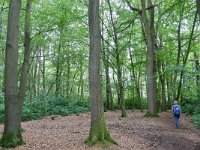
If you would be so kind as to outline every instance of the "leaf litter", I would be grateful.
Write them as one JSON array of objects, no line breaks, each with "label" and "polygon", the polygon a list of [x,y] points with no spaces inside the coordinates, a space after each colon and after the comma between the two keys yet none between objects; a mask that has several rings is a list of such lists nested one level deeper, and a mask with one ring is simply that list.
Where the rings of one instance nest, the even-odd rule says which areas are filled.
[{"label": "leaf litter", "polygon": [[[200,150],[200,130],[196,129],[192,124],[191,118],[183,114],[180,119],[181,126],[176,130],[174,121],[170,111],[161,113],[160,112],[159,117],[155,118],[143,117],[145,113],[143,113],[137,110],[133,111],[129,110],[127,118],[120,118],[120,111],[112,112],[105,112],[107,125],[112,137],[118,142],[118,145],[114,145],[110,147],[104,148],[97,146],[92,147],[88,147],[85,143],[85,141],[88,137],[90,126],[90,113],[84,113],[77,115],[63,116],[65,117],[57,116],[53,116],[45,117],[44,119],[25,122],[22,123],[22,127],[24,130],[23,134],[23,138],[26,144],[9,150],[175,150]],[[0,125],[0,132],[2,136],[3,130],[3,125]]]}]

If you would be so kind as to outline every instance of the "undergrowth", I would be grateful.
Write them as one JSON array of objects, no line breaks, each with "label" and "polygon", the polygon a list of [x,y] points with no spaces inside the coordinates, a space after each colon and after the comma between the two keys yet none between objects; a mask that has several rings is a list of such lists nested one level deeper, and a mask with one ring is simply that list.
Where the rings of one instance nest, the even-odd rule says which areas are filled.
[{"label": "undergrowth", "polygon": [[[88,102],[87,100],[81,100],[77,97],[72,97],[68,98],[68,99],[64,97],[46,96],[39,96],[38,98],[28,99],[26,98],[24,102],[23,108],[23,112],[22,121],[35,120],[40,119],[46,116],[57,115],[66,116],[71,114],[75,114],[89,111]],[[0,95],[0,122],[4,122],[4,103],[3,96]]]}]

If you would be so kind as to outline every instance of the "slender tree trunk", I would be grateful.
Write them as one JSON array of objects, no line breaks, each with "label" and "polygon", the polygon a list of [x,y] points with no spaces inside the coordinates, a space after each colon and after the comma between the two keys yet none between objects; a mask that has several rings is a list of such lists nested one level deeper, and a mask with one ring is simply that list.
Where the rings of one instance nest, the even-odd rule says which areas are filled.
[{"label": "slender tree trunk", "polygon": [[[109,55],[108,57],[109,52],[109,48],[107,48],[104,46],[104,23],[102,18],[101,27],[102,29],[101,28],[102,34],[101,32],[102,36],[102,50],[103,62],[105,67],[106,83],[106,106],[107,110],[113,110],[113,100],[111,86],[110,80],[109,69]],[[104,10],[102,6],[102,17],[104,16]],[[104,0],[103,2],[102,0],[102,5],[103,5]],[[109,47],[109,45],[107,46]]]},{"label": "slender tree trunk", "polygon": [[141,96],[139,82],[138,78],[136,76],[135,69],[133,61],[133,57],[130,47],[129,50],[129,54],[131,62],[131,66],[132,76],[135,86],[137,95],[137,102],[138,100],[137,104],[138,103],[141,110],[142,111],[143,111],[142,108]]},{"label": "slender tree trunk", "polygon": [[[178,42],[178,50],[177,54],[176,67],[179,67],[181,55],[182,46],[181,43],[182,42],[181,37],[181,30],[183,17],[184,9],[184,4],[181,5],[180,19],[178,25],[177,34],[178,40],[177,38]],[[173,98],[174,100],[178,100],[176,95],[177,95],[177,90],[178,92],[177,87],[177,82],[176,84],[178,75],[178,71],[177,68],[174,72],[173,83]],[[181,77],[181,74],[180,75]]]},{"label": "slender tree trunk", "polygon": [[117,31],[116,27],[114,23],[113,14],[110,2],[110,0],[108,0],[108,2],[110,13],[112,25],[114,37],[115,48],[116,52],[116,65],[117,71],[118,87],[118,98],[120,103],[121,113],[121,117],[127,117],[127,114],[125,108],[124,90],[122,78],[122,67],[121,63],[122,65],[120,58],[120,52],[119,48],[118,39]]},{"label": "slender tree trunk", "polygon": [[[200,74],[196,75],[196,79],[197,89],[197,94],[199,102],[200,102],[200,75],[198,75]],[[197,71],[200,72],[200,64],[199,57],[200,57],[195,51],[194,55],[196,68]],[[200,0],[196,0],[197,11],[199,23],[200,23]]]},{"label": "slender tree trunk", "polygon": [[[200,103],[200,76],[198,73],[196,76],[197,92],[197,96]],[[194,51],[195,64],[197,73],[198,72],[200,72],[200,66],[199,57],[197,53],[195,52]]]},{"label": "slender tree trunk", "polygon": [[99,142],[103,144],[110,143],[116,143],[111,137],[106,126],[102,96],[102,90],[100,76],[100,60],[101,42],[100,31],[99,10],[99,0],[89,0],[88,14],[89,16],[89,24],[90,42],[89,63],[89,89],[91,108],[91,125],[90,130],[89,137],[86,142],[87,144],[92,145],[93,145]]},{"label": "slender tree trunk", "polygon": [[60,65],[60,58],[61,44],[59,40],[59,42],[58,51],[56,65],[56,89],[55,94],[57,97],[60,93],[60,82],[61,80],[60,77],[61,79],[60,75],[61,77],[60,68],[61,70]]},{"label": "slender tree trunk", "polygon": [[19,21],[21,6],[21,0],[11,0],[10,3],[8,18],[7,36],[6,45],[6,50],[5,71],[5,97],[4,95],[5,101],[5,120],[4,131],[0,143],[2,147],[15,147],[18,145],[23,144],[23,141],[21,133],[20,122],[21,121],[20,116],[21,109],[20,105],[20,101],[18,97],[18,88],[17,84],[18,80],[17,76],[18,66],[18,37],[19,25]]},{"label": "slender tree trunk", "polygon": [[38,65],[37,70],[37,79],[36,88],[37,86],[36,91],[38,97],[41,93],[40,88],[41,90],[41,67],[42,69],[41,63],[42,49],[40,46],[38,53],[39,54],[37,58]]},{"label": "slender tree trunk", "polygon": [[83,81],[84,83],[83,78],[83,73],[84,75],[83,68],[83,59],[81,55],[80,58],[81,56],[80,61],[80,76],[78,90],[78,94],[80,95],[80,99],[83,100],[84,96],[83,87]]},{"label": "slender tree trunk", "polygon": [[164,70],[163,66],[164,68],[163,63],[162,65],[160,61],[158,61],[158,68],[159,76],[161,87],[161,92],[162,106],[161,104],[162,108],[161,106],[162,110],[162,111],[166,111],[166,102],[165,87],[165,79],[164,72],[163,68]]},{"label": "slender tree trunk", "polygon": [[[34,97],[37,97],[37,90],[36,90],[37,84],[36,84],[36,80],[37,80],[37,58],[36,58],[35,63],[32,70],[32,73],[34,73],[32,74],[33,83],[32,84],[33,95],[34,95]],[[38,57],[38,52],[36,53],[36,57]],[[38,50],[37,50],[38,51]]]},{"label": "slender tree trunk", "polygon": [[46,93],[45,80],[45,75],[46,71],[45,64],[46,60],[45,51],[43,51],[43,60],[42,65],[43,63],[42,67],[43,65],[43,70],[42,74],[43,72],[42,77],[42,82],[43,88],[43,92]]},{"label": "slender tree trunk", "polygon": [[31,8],[32,0],[27,0],[26,8],[25,21],[25,30],[24,47],[25,45],[24,60],[22,66],[21,76],[20,80],[19,97],[21,105],[21,109],[19,110],[21,110],[20,115],[22,114],[23,103],[25,96],[27,84],[28,74],[30,67],[30,63],[31,47],[31,36],[30,38],[31,32],[30,26],[31,22],[30,23],[31,19]]},{"label": "slender tree trunk", "polygon": [[103,52],[103,56],[104,60],[103,58],[104,62],[105,69],[106,79],[106,96],[107,104],[106,106],[108,110],[113,110],[113,100],[111,88],[110,78],[109,71],[109,67],[108,63],[109,65],[108,60],[109,62],[108,58],[108,54],[105,52]]},{"label": "slender tree trunk", "polygon": [[[172,98],[171,98],[172,92],[170,87],[173,87],[171,86],[174,83],[172,82],[172,76],[171,77],[167,77],[167,79],[166,79],[167,81],[166,81],[167,83],[166,84],[167,84],[167,100],[168,100],[168,109],[171,109],[171,106],[172,106],[173,102]],[[170,81],[171,81],[171,82]],[[171,84],[170,84],[171,83]]]},{"label": "slender tree trunk", "polygon": [[[192,40],[194,32],[194,30],[196,22],[197,17],[197,13],[196,11],[195,16],[193,22],[192,30],[190,36],[187,50],[185,54],[185,58],[183,60],[183,67],[184,69],[187,63],[188,58],[191,48]],[[181,92],[183,80],[184,74],[184,70],[181,70],[179,83],[177,93],[176,100],[180,100],[179,99],[181,95]]]},{"label": "slender tree trunk", "polygon": [[70,56],[69,58],[69,52],[67,52],[67,56],[68,54],[67,59],[67,89],[66,87],[67,94],[67,98],[69,98],[70,92],[70,71],[71,73],[70,66],[71,68],[70,63],[70,58],[69,60]]}]

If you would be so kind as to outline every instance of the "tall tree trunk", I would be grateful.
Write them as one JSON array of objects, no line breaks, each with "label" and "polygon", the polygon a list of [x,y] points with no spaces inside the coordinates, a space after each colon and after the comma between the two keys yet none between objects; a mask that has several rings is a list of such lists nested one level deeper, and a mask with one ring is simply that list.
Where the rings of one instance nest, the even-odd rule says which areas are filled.
[{"label": "tall tree trunk", "polygon": [[[178,42],[178,50],[177,54],[176,67],[179,67],[181,55],[182,46],[181,43],[182,42],[181,37],[181,30],[183,17],[184,9],[184,2],[181,6],[180,19],[178,25],[177,34],[178,40],[177,38]],[[173,83],[173,98],[174,100],[178,100],[176,94],[177,96],[177,90],[178,92],[177,87],[177,82],[176,84],[178,75],[178,71],[177,68],[174,72]],[[181,77],[181,74],[180,75]]]},{"label": "tall tree trunk", "polygon": [[60,62],[60,58],[61,44],[59,40],[58,53],[57,53],[56,68],[56,84],[55,82],[56,86],[56,89],[55,94],[57,97],[60,93],[60,89],[61,85],[60,87],[61,79],[61,71]]},{"label": "tall tree trunk", "polygon": [[127,114],[125,108],[125,107],[124,90],[122,78],[122,67],[120,57],[120,53],[118,39],[117,30],[114,22],[112,9],[111,7],[110,0],[108,0],[108,2],[110,13],[112,25],[114,37],[113,37],[115,45],[116,55],[116,65],[117,71],[118,87],[118,98],[120,103],[121,113],[121,117],[127,117]]},{"label": "tall tree trunk", "polygon": [[32,84],[33,96],[36,97],[37,97],[37,92],[36,88],[37,84],[36,85],[37,75],[37,60],[38,54],[38,50],[37,48],[36,57],[35,63],[32,69],[32,77],[33,81]]},{"label": "tall tree trunk", "polygon": [[157,113],[156,104],[157,100],[156,87],[156,68],[155,53],[154,36],[153,26],[154,22],[154,7],[151,3],[151,0],[149,0],[150,5],[151,9],[150,14],[150,23],[148,19],[147,20],[146,9],[146,5],[145,0],[141,0],[142,10],[142,19],[146,35],[147,45],[147,83],[147,92],[148,106],[148,110],[145,116],[158,116]]},{"label": "tall tree trunk", "polygon": [[39,48],[37,60],[38,65],[37,68],[37,77],[36,88],[36,92],[37,94],[35,95],[39,96],[41,93],[41,67],[42,69],[41,63],[42,65],[41,60],[42,54],[42,50],[41,45]]},{"label": "tall tree trunk", "polygon": [[[200,76],[198,73],[196,76],[197,92],[197,96],[200,103]],[[195,52],[194,51],[195,64],[197,73],[198,72],[200,72],[200,63],[198,54]]]},{"label": "tall tree trunk", "polygon": [[[183,60],[183,69],[184,69],[187,63],[188,58],[191,48],[192,40],[194,32],[194,30],[197,18],[197,12],[196,10],[195,16],[193,22],[192,30],[190,36],[187,50],[185,54],[185,56]],[[183,82],[184,70],[181,70],[179,83],[178,88],[176,99],[176,100],[180,100],[179,99],[181,95],[182,83]]]},{"label": "tall tree trunk", "polygon": [[111,137],[106,126],[106,122],[105,120],[103,103],[102,96],[102,91],[100,75],[100,60],[101,42],[100,31],[99,10],[99,0],[89,0],[88,14],[89,16],[89,24],[90,42],[89,63],[89,89],[91,108],[91,125],[90,130],[89,137],[86,142],[87,144],[92,145],[97,144],[95,143],[101,142],[102,144],[109,143],[116,143]]},{"label": "tall tree trunk", "polygon": [[166,111],[167,107],[166,106],[166,101],[165,86],[165,81],[164,70],[164,66],[161,62],[160,60],[157,61],[158,67],[159,79],[161,86],[161,96],[162,102],[161,104],[162,108],[161,106],[162,110],[161,108],[162,111]]},{"label": "tall tree trunk", "polygon": [[67,86],[66,90],[67,94],[67,98],[69,98],[70,94],[70,76],[71,78],[70,74],[71,70],[70,67],[71,69],[70,60],[69,52],[67,52],[67,83],[66,88]]},{"label": "tall tree trunk", "polygon": [[143,111],[142,108],[141,96],[140,89],[139,80],[136,76],[135,69],[133,61],[133,57],[130,47],[129,49],[129,54],[131,62],[131,66],[132,76],[135,86],[136,89],[137,99],[138,102],[137,102],[141,110],[142,111]]},{"label": "tall tree trunk", "polygon": [[83,76],[84,72],[83,67],[83,59],[81,55],[80,58],[81,56],[80,61],[80,76],[78,90],[78,94],[80,95],[80,99],[83,100],[84,98],[83,84],[84,83]]},{"label": "tall tree trunk", "polygon": [[5,120],[4,131],[0,143],[2,147],[14,147],[18,145],[23,144],[23,141],[21,133],[20,122],[21,121],[20,116],[20,109],[21,109],[20,105],[20,101],[18,97],[18,88],[17,84],[18,80],[17,76],[18,68],[18,38],[19,24],[19,20],[21,5],[21,0],[11,0],[10,3],[8,18],[7,36],[6,45],[6,50],[5,71],[5,97],[4,95],[5,101]]},{"label": "tall tree trunk", "polygon": [[[32,0],[27,0],[26,8],[25,21],[25,30],[24,47],[25,45],[24,60],[22,66],[21,76],[20,80],[19,97],[21,105],[21,109],[20,109],[22,112],[23,105],[23,103],[25,96],[26,91],[27,83],[28,74],[30,66],[30,62],[31,46],[31,36],[30,38],[31,32],[30,26],[31,22],[30,23],[31,19],[31,8]],[[23,113],[21,112],[20,112],[21,115]]]},{"label": "tall tree trunk", "polygon": [[[198,74],[196,77],[197,91],[198,100],[200,101],[200,75]],[[196,69],[199,73],[200,70],[200,63],[198,54],[195,52],[194,54],[195,60]],[[200,0],[196,0],[197,12],[197,13],[199,17],[198,18],[200,24]]]},{"label": "tall tree trunk", "polygon": [[173,77],[174,76],[170,75],[171,76],[167,75],[166,78],[167,93],[168,108],[169,109],[171,109],[171,107],[173,104],[173,99],[172,94],[173,96],[173,89],[170,87],[173,87]]},{"label": "tall tree trunk", "polygon": [[108,53],[105,52],[105,50],[103,50],[103,60],[105,68],[106,82],[106,99],[107,103],[106,106],[108,110],[113,110],[113,100],[111,86],[110,80],[109,69],[109,62]]},{"label": "tall tree trunk", "polygon": [[[109,44],[107,48],[104,46],[105,39],[104,38],[104,23],[102,18],[101,23],[101,26],[102,30],[101,28],[102,34],[101,32],[102,36],[102,51],[103,61],[105,69],[106,81],[106,106],[107,110],[113,110],[113,100],[111,86],[110,80],[109,69]],[[104,7],[102,7],[102,17],[104,16]],[[103,6],[103,2],[104,2],[103,0],[101,5]]]},{"label": "tall tree trunk", "polygon": [[43,88],[43,92],[46,93],[45,79],[45,75],[46,71],[45,64],[46,60],[45,51],[43,51],[43,57],[42,68],[43,66],[42,71],[43,69],[42,76],[42,82]]}]

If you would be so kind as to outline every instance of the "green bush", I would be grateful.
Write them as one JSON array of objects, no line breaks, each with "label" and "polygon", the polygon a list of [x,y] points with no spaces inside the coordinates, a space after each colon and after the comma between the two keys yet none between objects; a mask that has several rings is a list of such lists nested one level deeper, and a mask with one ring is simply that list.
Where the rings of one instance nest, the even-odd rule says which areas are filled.
[{"label": "green bush", "polygon": [[[52,96],[42,95],[37,98],[32,98],[34,99],[30,100],[26,98],[24,102],[23,108],[23,112],[22,121],[24,121],[40,119],[46,116],[55,115],[59,115],[63,116],[71,114],[75,114],[89,111],[88,105],[88,101],[86,100],[80,100],[78,96],[74,96],[67,99],[64,97],[58,97]],[[3,94],[0,93],[0,122],[3,122],[5,117],[4,114],[4,107]]]},{"label": "green bush", "polygon": [[181,104],[182,108],[182,112],[186,113],[188,115],[193,115],[194,112],[196,107],[197,107],[198,103],[198,101],[199,100],[195,99],[184,98],[182,102],[182,106]]},{"label": "green bush", "polygon": [[182,107],[182,112],[186,113],[188,115],[192,115],[194,111],[195,106],[192,104],[187,104]]},{"label": "green bush", "polygon": [[59,97],[51,96],[53,97],[47,96],[42,96],[40,97],[31,101],[26,100],[24,103],[23,116],[23,120],[26,120],[39,119],[45,116],[54,115],[59,115],[63,116],[71,114],[89,111],[88,105],[86,101],[82,101],[77,98],[73,97],[71,97],[68,99],[67,99],[64,97]]},{"label": "green bush", "polygon": [[200,128],[200,106],[197,106],[193,114],[193,115],[192,119],[194,124],[195,124],[196,127]]},{"label": "green bush", "polygon": [[147,107],[147,101],[145,100],[138,101],[136,98],[133,102],[133,99],[130,98],[125,100],[125,105],[127,109],[146,109]]}]

